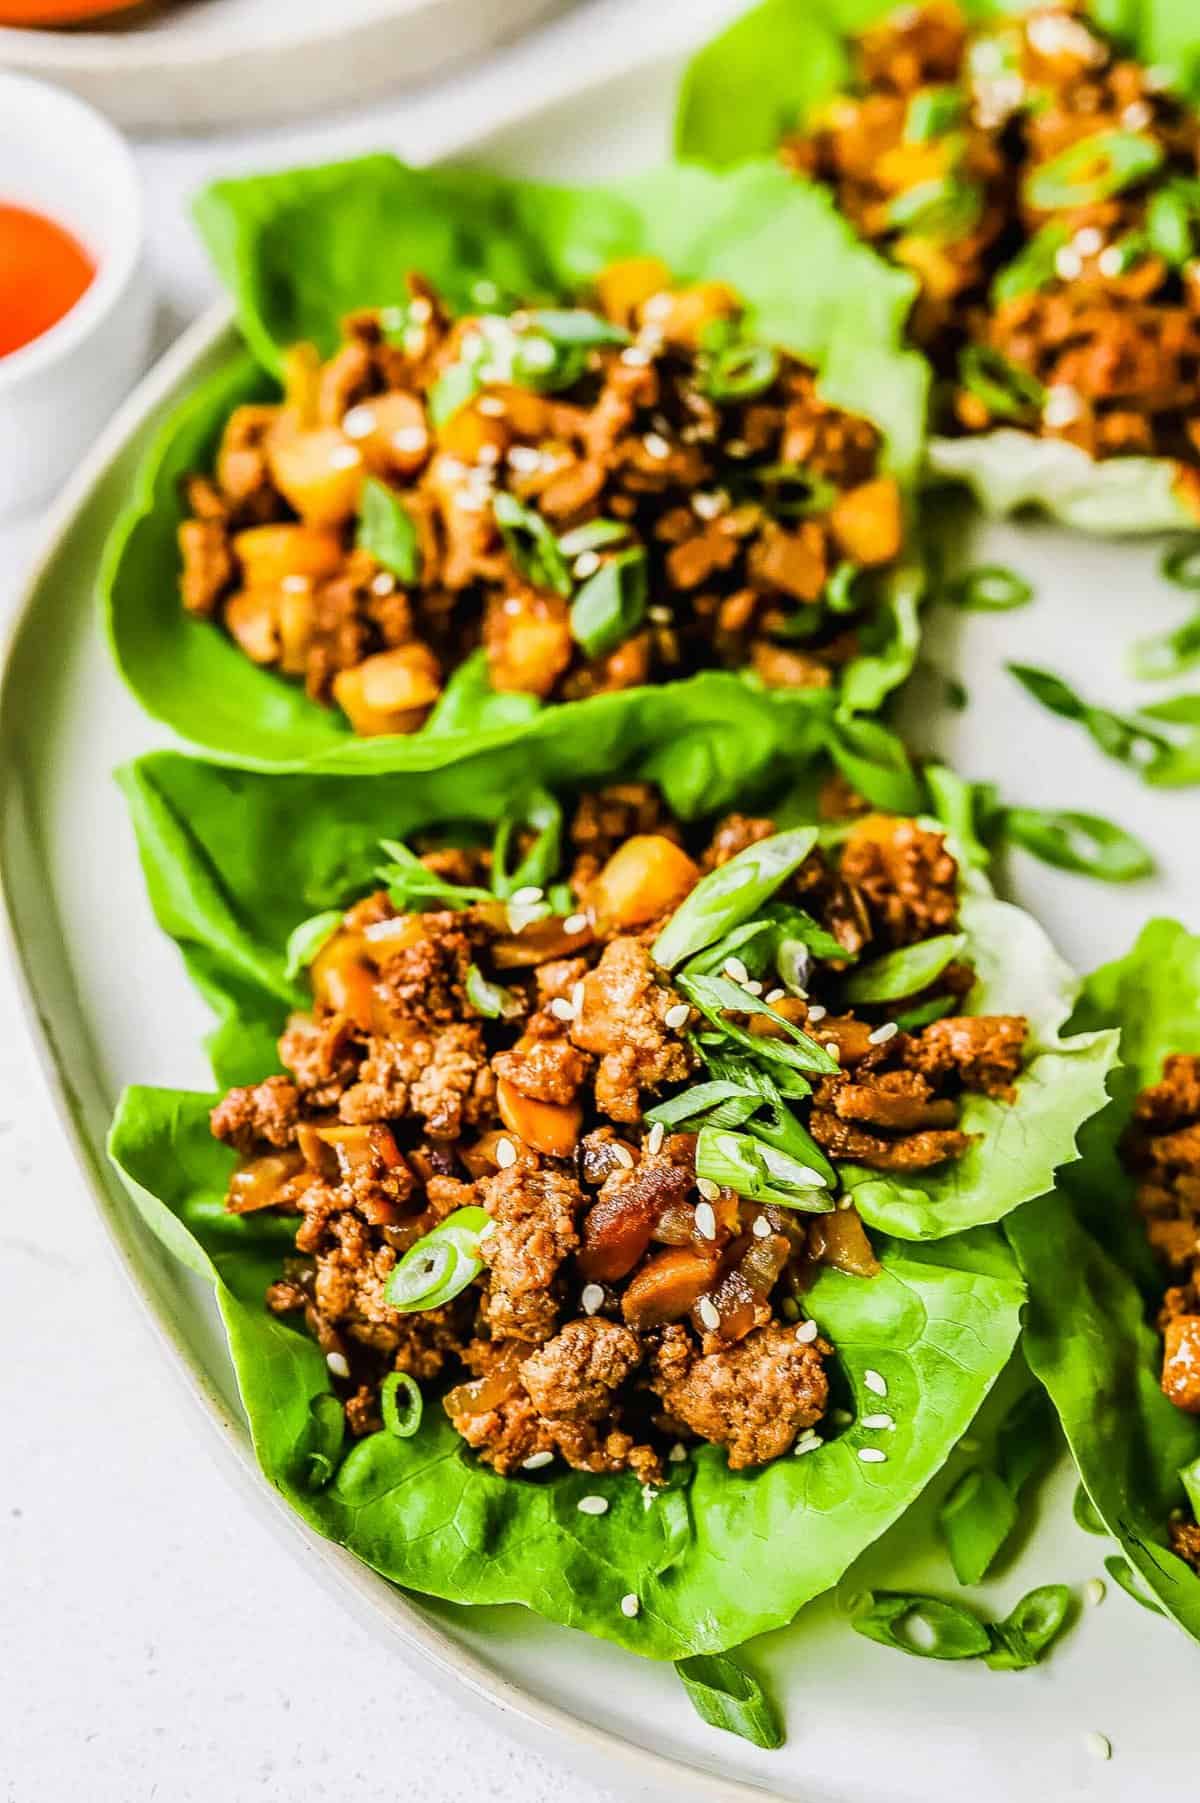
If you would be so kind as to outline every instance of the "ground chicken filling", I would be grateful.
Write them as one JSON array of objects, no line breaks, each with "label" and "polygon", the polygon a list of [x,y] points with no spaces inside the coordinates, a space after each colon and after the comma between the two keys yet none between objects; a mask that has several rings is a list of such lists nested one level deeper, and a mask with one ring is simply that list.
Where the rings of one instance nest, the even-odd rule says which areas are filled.
[{"label": "ground chicken filling", "polygon": [[[910,820],[860,815],[831,850],[803,852],[770,898],[768,928],[667,970],[656,960],[718,882],[737,890],[745,870],[790,841],[766,820],[732,815],[705,844],[683,834],[648,787],[633,783],[582,798],[564,832],[571,849],[569,882],[495,898],[498,853],[406,850],[404,907],[394,886],[353,905],[312,961],[313,1011],[291,1018],[279,1044],[285,1074],[228,1094],[212,1112],[212,1131],[241,1154],[226,1204],[236,1214],[270,1207],[296,1217],[295,1251],[266,1297],[272,1311],[301,1319],[325,1353],[354,1434],[379,1428],[381,1386],[392,1372],[442,1388],[449,1418],[477,1455],[504,1474],[551,1463],[662,1482],[674,1448],[696,1439],[725,1447],[731,1469],[759,1465],[811,1440],[827,1407],[830,1346],[804,1318],[804,1290],[824,1262],[869,1279],[879,1267],[832,1160],[916,1173],[960,1157],[971,1141],[958,1122],[964,1092],[1010,1097],[1021,1066],[1025,1021],[959,1013],[973,974],[957,957],[904,1001],[847,1003],[846,988],[907,949],[945,939],[957,920],[957,868],[940,835]],[[788,978],[766,970],[764,945]]]},{"label": "ground chicken filling", "polygon": [[[1171,1277],[1157,1322],[1163,1337],[1162,1389],[1181,1410],[1200,1415],[1200,1056],[1176,1053],[1165,1060],[1162,1079],[1139,1094],[1123,1145],[1125,1163],[1137,1181],[1136,1201],[1150,1244]],[[1200,1527],[1188,1522],[1172,1523],[1172,1539],[1177,1551],[1200,1571]]]},{"label": "ground chicken filling", "polygon": [[1200,501],[1200,279],[1200,119],[1164,89],[1160,72],[1125,59],[1074,4],[1040,5],[1018,18],[973,34],[950,0],[899,9],[856,42],[858,92],[835,98],[783,152],[787,160],[829,182],[862,234],[921,278],[913,332],[952,383],[945,427],[971,433],[1009,424],[1075,444],[1096,458],[1125,454],[1167,456],[1191,466],[1183,486]]},{"label": "ground chicken filling", "polygon": [[349,317],[340,349],[323,366],[310,346],[290,353],[282,405],[240,407],[229,417],[212,474],[188,477],[181,539],[183,604],[191,615],[220,623],[252,661],[303,681],[311,698],[340,707],[359,734],[417,731],[464,659],[482,643],[492,687],[560,701],[682,676],[707,667],[752,667],[767,687],[829,687],[878,613],[878,573],[901,552],[901,500],[895,480],[881,472],[878,430],[820,398],[813,371],[795,358],[744,337],[739,297],[717,281],[679,288],[654,258],[610,266],[584,306],[452,319],[432,290],[414,277],[407,305]]}]

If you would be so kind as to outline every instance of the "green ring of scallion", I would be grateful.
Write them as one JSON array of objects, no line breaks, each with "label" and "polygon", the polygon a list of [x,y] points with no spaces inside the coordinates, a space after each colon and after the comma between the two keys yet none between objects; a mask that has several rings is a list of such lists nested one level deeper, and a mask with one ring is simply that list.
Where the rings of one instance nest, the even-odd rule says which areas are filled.
[{"label": "green ring of scallion", "polygon": [[[380,1406],[385,1428],[396,1437],[403,1439],[412,1438],[420,1428],[423,1412],[423,1397],[420,1388],[409,1374],[393,1370],[384,1380],[380,1390]],[[404,1398],[403,1405],[399,1399],[402,1393]]]},{"label": "green ring of scallion", "polygon": [[710,398],[719,401],[736,401],[751,398],[765,392],[774,382],[778,374],[779,360],[776,352],[768,346],[745,342],[732,345],[714,355],[705,376],[704,389]]},{"label": "green ring of scallion", "polygon": [[950,603],[966,611],[1007,611],[1026,605],[1033,598],[1034,590],[1030,582],[1003,565],[982,565],[968,571],[947,586],[943,594]]},{"label": "green ring of scallion", "polygon": [[1193,537],[1164,554],[1160,566],[1162,576],[1176,586],[1189,590],[1200,590],[1200,537]]},{"label": "green ring of scallion", "polygon": [[1024,184],[1025,199],[1036,209],[1047,212],[1090,205],[1115,194],[1146,178],[1161,166],[1164,156],[1163,147],[1155,140],[1134,132],[1100,130],[1077,142],[1030,173]]}]

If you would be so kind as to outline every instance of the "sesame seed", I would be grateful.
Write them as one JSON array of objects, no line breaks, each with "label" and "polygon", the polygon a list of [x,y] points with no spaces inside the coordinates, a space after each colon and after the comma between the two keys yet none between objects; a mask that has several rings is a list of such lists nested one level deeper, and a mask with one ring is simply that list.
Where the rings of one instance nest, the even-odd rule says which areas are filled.
[{"label": "sesame seed", "polygon": [[601,568],[601,560],[598,554],[593,550],[587,550],[580,554],[576,559],[572,567],[574,576],[580,580],[584,580],[595,574]]},{"label": "sesame seed", "polygon": [[1104,1601],[1107,1592],[1105,1581],[1095,1576],[1084,1585],[1084,1595],[1087,1602],[1095,1607]]},{"label": "sesame seed", "polygon": [[764,1215],[760,1215],[755,1218],[752,1229],[753,1235],[761,1239],[771,1236],[773,1230],[769,1219]]},{"label": "sesame seed", "polygon": [[1079,418],[1083,410],[1081,398],[1077,390],[1070,385],[1060,384],[1047,389],[1043,410],[1043,421],[1052,428],[1069,425]]},{"label": "sesame seed", "polygon": [[840,1057],[840,1049],[837,1041],[833,1040],[827,1040],[824,1044],[824,1048],[835,1061]]},{"label": "sesame seed", "polygon": [[647,320],[662,321],[668,317],[674,305],[674,297],[667,289],[648,297],[642,308],[642,317]]},{"label": "sesame seed", "polygon": [[[496,444],[484,443],[478,449],[478,463],[484,466],[493,466],[500,461],[500,449]],[[401,435],[397,434],[397,439]]]},{"label": "sesame seed", "polygon": [[408,304],[408,313],[411,320],[418,323],[430,321],[433,314],[433,304],[428,296],[417,295]]},{"label": "sesame seed", "polygon": [[672,625],[674,617],[672,610],[668,607],[657,603],[647,609],[647,616],[656,625]]},{"label": "sesame seed", "polygon": [[696,1182],[697,1189],[702,1197],[709,1202],[715,1201],[720,1195],[720,1186],[712,1180],[706,1177],[699,1177]]},{"label": "sesame seed", "polygon": [[1095,255],[1103,249],[1104,241],[1103,234],[1096,226],[1089,226],[1081,229],[1076,233],[1072,241],[1073,247],[1083,257]]},{"label": "sesame seed", "polygon": [[747,457],[750,452],[750,447],[746,441],[739,439],[732,439],[727,441],[726,448],[727,453],[731,458],[740,459]]},{"label": "sesame seed", "polygon": [[587,914],[581,912],[570,915],[564,922],[564,931],[570,935],[576,935],[586,930],[589,923]]},{"label": "sesame seed", "polygon": [[576,1017],[576,1009],[570,1000],[560,997],[554,997],[549,1004],[549,1011],[557,1018],[564,1021],[573,1021]]},{"label": "sesame seed", "polygon": [[630,1148],[620,1141],[614,1141],[612,1145],[612,1152],[617,1164],[626,1169],[633,1169],[635,1162],[635,1158]]},{"label": "sesame seed", "polygon": [[395,578],[388,572],[382,571],[372,578],[370,585],[371,591],[378,596],[384,596],[393,592],[396,587]]},{"label": "sesame seed", "polygon": [[335,1376],[345,1379],[350,1377],[350,1367],[347,1359],[343,1353],[337,1350],[329,1352],[326,1356],[326,1362],[329,1369]]},{"label": "sesame seed", "polygon": [[878,1371],[873,1369],[866,1369],[864,1373],[863,1380],[866,1388],[873,1393],[882,1397],[888,1395],[888,1386],[886,1381]]},{"label": "sesame seed", "polygon": [[723,969],[724,974],[738,984],[746,984],[749,974],[744,962],[735,956],[731,956],[725,962]]},{"label": "sesame seed", "polygon": [[786,991],[781,987],[777,987],[765,994],[764,1001],[769,1005],[774,1004],[785,997]]},{"label": "sesame seed", "polygon": [[668,1454],[668,1460],[672,1463],[682,1463],[687,1457],[687,1448],[682,1442],[676,1442],[670,1448]]},{"label": "sesame seed", "polygon": [[882,1024],[868,1035],[868,1042],[874,1045],[884,1045],[900,1031],[895,1021]]},{"label": "sesame seed", "polygon": [[657,1154],[661,1149],[665,1136],[665,1125],[659,1121],[652,1124],[646,1140],[646,1149],[652,1155]]},{"label": "sesame seed", "polygon": [[1128,130],[1136,132],[1151,124],[1153,119],[1153,110],[1145,100],[1135,100],[1125,107],[1121,115],[1122,125]]},{"label": "sesame seed", "polygon": [[358,405],[351,408],[344,416],[342,422],[342,430],[350,438],[368,437],[376,428],[376,415],[372,408],[365,405]]},{"label": "sesame seed", "polygon": [[522,1461],[522,1468],[529,1471],[541,1469],[553,1462],[554,1454],[548,1450],[541,1450],[530,1455]]},{"label": "sesame seed", "polygon": [[515,1164],[517,1157],[517,1150],[511,1141],[503,1137],[498,1140],[495,1150],[496,1163],[502,1169],[509,1168]]},{"label": "sesame seed", "polygon": [[729,506],[729,496],[722,491],[708,492],[703,491],[693,495],[691,503],[692,509],[700,519],[708,521],[717,517]]},{"label": "sesame seed", "polygon": [[453,497],[453,505],[462,512],[471,513],[482,513],[488,504],[486,496],[473,489],[461,487]]},{"label": "sesame seed", "polygon": [[650,352],[641,346],[633,345],[623,350],[620,354],[620,361],[625,365],[631,367],[647,367],[652,360]]},{"label": "sesame seed", "polygon": [[621,1598],[620,1607],[622,1614],[628,1618],[634,1618],[639,1614],[640,1602],[636,1594],[628,1593]]},{"label": "sesame seed", "polygon": [[483,416],[497,418],[504,417],[507,411],[505,402],[497,396],[484,395],[479,397],[475,403],[476,411]]},{"label": "sesame seed", "polygon": [[798,1438],[793,1450],[795,1456],[803,1456],[819,1449],[824,1443],[820,1436],[810,1430]]},{"label": "sesame seed", "polygon": [[711,1332],[719,1328],[720,1324],[720,1314],[716,1307],[708,1297],[702,1297],[699,1302],[697,1311],[701,1323],[705,1329]]},{"label": "sesame seed", "polygon": [[810,1344],[817,1338],[818,1328],[816,1320],[808,1319],[803,1322],[796,1328],[795,1335],[796,1340],[802,1344]]},{"label": "sesame seed", "polygon": [[1064,281],[1074,280],[1082,274],[1083,259],[1072,246],[1062,246],[1056,254],[1054,262],[1055,272]]},{"label": "sesame seed", "polygon": [[1124,263],[1124,254],[1119,246],[1112,245],[1104,249],[1098,259],[1098,268],[1100,273],[1107,278],[1119,277],[1123,273]]},{"label": "sesame seed", "polygon": [[694,1210],[694,1217],[696,1228],[702,1237],[709,1240],[715,1239],[716,1234],[716,1223],[715,1212],[710,1201],[701,1201]]},{"label": "sesame seed", "polygon": [[531,905],[541,901],[544,893],[541,887],[530,885],[526,885],[514,892],[509,901],[519,907]]},{"label": "sesame seed", "polygon": [[1085,1735],[1085,1745],[1092,1756],[1102,1761],[1109,1761],[1112,1756],[1112,1745],[1108,1738],[1100,1732],[1094,1731]]},{"label": "sesame seed", "polygon": [[828,1012],[827,1008],[819,1004],[816,1004],[809,1007],[807,1013],[807,1024],[814,1024],[825,1018]]},{"label": "sesame seed", "polygon": [[512,468],[520,473],[533,473],[542,466],[542,454],[530,446],[516,445],[509,450],[507,461]]},{"label": "sesame seed", "polygon": [[893,1429],[895,1424],[892,1416],[884,1412],[867,1415],[862,1418],[862,1426],[867,1429],[878,1431],[889,1431]]},{"label": "sesame seed", "polygon": [[656,460],[667,460],[671,455],[671,447],[669,443],[660,433],[647,433],[643,438],[642,443],[647,455]]},{"label": "sesame seed", "polygon": [[866,1463],[881,1463],[886,1462],[887,1454],[879,1448],[869,1447],[863,1447],[858,1449],[857,1455],[860,1461]]},{"label": "sesame seed", "polygon": [[609,1504],[607,1499],[598,1495],[588,1495],[581,1498],[577,1505],[578,1511],[587,1515],[600,1516],[608,1512]]},{"label": "sesame seed", "polygon": [[[424,428],[417,426],[400,428],[392,436],[392,446],[402,453],[418,453],[426,450],[428,438]],[[496,447],[484,447],[493,449]]]},{"label": "sesame seed", "polygon": [[604,1291],[601,1285],[593,1282],[586,1285],[581,1294],[581,1303],[586,1314],[593,1315],[604,1305]]},{"label": "sesame seed", "polygon": [[362,462],[361,454],[356,446],[351,444],[344,444],[334,448],[330,455],[329,462],[331,468],[338,469],[346,469],[358,466]]},{"label": "sesame seed", "polygon": [[853,1205],[853,1197],[850,1195],[845,1195],[838,1200],[837,1204],[837,1208],[842,1211],[849,1210]]},{"label": "sesame seed", "polygon": [[671,1031],[678,1031],[687,1025],[690,1015],[690,1009],[687,1003],[680,1002],[669,1008],[664,1017],[664,1023]]},{"label": "sesame seed", "polygon": [[758,997],[762,995],[763,990],[763,986],[762,982],[754,979],[747,979],[743,986],[751,996]]},{"label": "sesame seed", "polygon": [[517,615],[523,612],[523,605],[520,599],[516,597],[507,597],[502,604],[502,610],[505,614],[512,615]]},{"label": "sesame seed", "polygon": [[[281,586],[285,593],[303,594],[309,591],[311,583],[309,578],[301,575],[288,575],[283,578]],[[386,579],[389,588],[382,592],[389,592],[394,585],[393,580],[389,575]],[[373,589],[378,578],[374,578],[371,585]]]}]

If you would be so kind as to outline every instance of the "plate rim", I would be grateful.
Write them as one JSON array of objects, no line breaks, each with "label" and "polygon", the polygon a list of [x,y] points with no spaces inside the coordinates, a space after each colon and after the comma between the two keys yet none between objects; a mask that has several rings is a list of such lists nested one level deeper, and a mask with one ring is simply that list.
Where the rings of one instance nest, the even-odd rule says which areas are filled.
[{"label": "plate rim", "polygon": [[[385,1598],[386,1579],[303,1523],[264,1480],[252,1450],[140,1270],[134,1228],[106,1183],[103,1154],[79,1120],[68,1069],[53,1032],[53,1007],[42,1010],[33,964],[24,942],[16,882],[10,880],[8,845],[0,838],[0,944],[8,952],[23,1021],[58,1122],[115,1261],[168,1357],[167,1363],[208,1424],[208,1442],[218,1462],[258,1515],[339,1601],[411,1662],[478,1708],[499,1710],[511,1731],[552,1756],[566,1741],[575,1760],[618,1761],[628,1778],[665,1796],[685,1778],[691,1796],[720,1803],[795,1803],[799,1793],[776,1791],[766,1783],[719,1775],[690,1760],[654,1751],[616,1731],[591,1724],[526,1687],[453,1638],[405,1592],[395,1589]],[[48,511],[17,591],[15,606],[0,632],[0,711],[11,679],[14,656],[26,632],[34,627],[45,582],[64,543],[100,486],[157,410],[235,328],[234,304],[221,297],[196,318],[152,365],[120,407]],[[614,78],[607,68],[515,112],[443,153],[447,158],[483,154],[493,134]],[[669,59],[660,54],[644,59],[646,66]]]}]

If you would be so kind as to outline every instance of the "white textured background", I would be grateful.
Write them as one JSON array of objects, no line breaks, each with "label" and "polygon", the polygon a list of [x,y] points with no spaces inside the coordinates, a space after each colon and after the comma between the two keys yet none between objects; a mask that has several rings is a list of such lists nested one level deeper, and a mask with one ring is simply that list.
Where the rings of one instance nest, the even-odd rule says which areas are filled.
[{"label": "white textured background", "polygon": [[[108,1250],[83,1184],[53,1120],[0,953],[0,1779],[7,1803],[361,1803],[404,1797],[435,1803],[596,1803],[615,1794],[511,1743],[499,1723],[413,1676],[303,1574],[212,1462],[207,1438]],[[183,217],[184,198],[209,176],[380,147],[427,155],[559,83],[567,70],[604,70],[694,37],[738,7],[732,0],[593,0],[516,46],[423,92],[308,126],[234,137],[148,140],[136,145],[150,204],[151,255],[163,303],[162,344],[212,296],[212,282]],[[0,525],[0,620],[12,605],[38,522]]]}]

